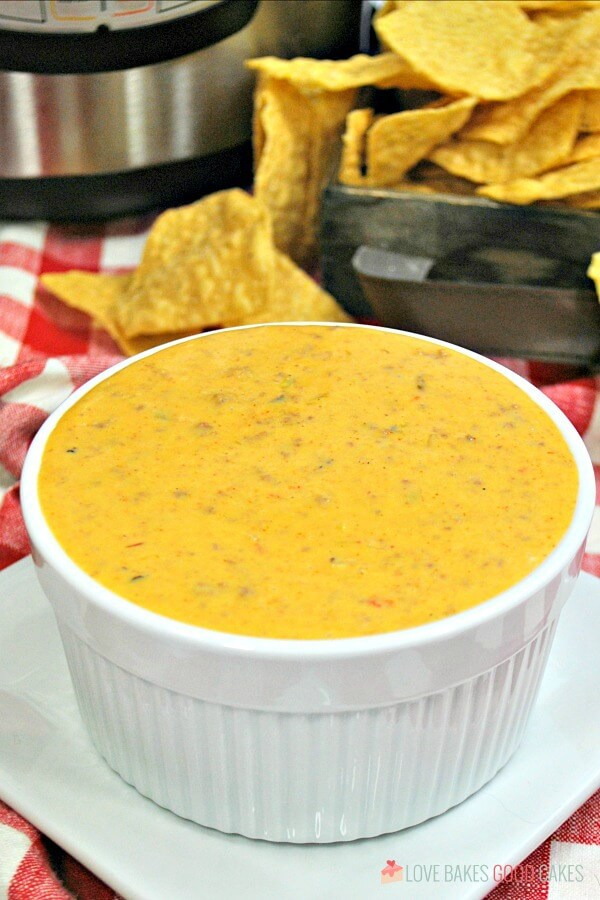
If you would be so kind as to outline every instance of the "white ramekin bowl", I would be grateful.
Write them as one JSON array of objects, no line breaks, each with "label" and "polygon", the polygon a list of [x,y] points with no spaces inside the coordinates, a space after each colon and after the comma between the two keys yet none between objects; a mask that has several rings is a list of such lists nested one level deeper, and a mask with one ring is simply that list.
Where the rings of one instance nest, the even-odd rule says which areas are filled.
[{"label": "white ramekin bowl", "polygon": [[443,812],[479,789],[508,761],[520,742],[548,656],[559,614],[578,576],[595,500],[594,474],[584,443],[562,413],[542,394],[515,374],[468,351],[461,351],[504,374],[548,413],[566,440],[579,471],[579,493],[572,521],[557,547],[530,575],[497,597],[457,615],[417,628],[367,637],[320,641],[265,639],[220,633],[183,624],[142,609],[107,590],[78,568],[56,541],[42,514],[37,492],[38,471],[48,437],[63,414],[85,393],[136,358],[111,368],[76,391],[42,426],[29,451],[22,474],[21,499],[39,579],[54,608],[81,712],[94,744],[111,767],[140,792],[183,817],[220,830],[273,841],[326,842],[350,840],[398,830]]}]

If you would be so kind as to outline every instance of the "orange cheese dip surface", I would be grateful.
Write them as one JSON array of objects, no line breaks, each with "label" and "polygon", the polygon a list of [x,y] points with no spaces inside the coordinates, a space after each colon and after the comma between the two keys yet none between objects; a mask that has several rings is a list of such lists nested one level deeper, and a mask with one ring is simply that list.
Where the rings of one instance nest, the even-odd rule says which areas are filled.
[{"label": "orange cheese dip surface", "polygon": [[534,569],[558,543],[573,515],[578,485],[577,469],[565,442],[550,418],[514,384],[497,372],[456,351],[409,336],[361,327],[280,325],[218,332],[169,347],[135,362],[94,387],[63,415],[47,442],[38,484],[44,514],[58,541],[74,561],[98,582],[130,601],[173,619],[215,630],[271,638],[312,639],[339,638],[382,633],[430,622],[466,609],[505,590]]}]

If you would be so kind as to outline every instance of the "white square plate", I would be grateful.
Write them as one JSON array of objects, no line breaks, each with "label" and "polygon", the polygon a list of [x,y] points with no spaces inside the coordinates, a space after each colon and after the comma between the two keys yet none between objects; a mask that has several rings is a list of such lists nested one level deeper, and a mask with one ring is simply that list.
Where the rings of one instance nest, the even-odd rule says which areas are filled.
[{"label": "white square plate", "polygon": [[[421,875],[422,881],[388,887],[388,892],[419,900],[477,900],[494,888],[494,867],[520,862],[600,786],[600,581],[583,574],[562,615],[542,687],[521,748],[494,780],[461,805],[421,825],[390,835],[343,844],[310,846],[273,844],[215,832],[180,818],[139,795],[106,765],[93,748],[82,725],[52,611],[38,585],[30,558],[0,572],[0,797],[129,900],[196,900],[200,896],[218,900],[264,900],[323,900],[338,896],[360,900],[381,897],[380,871],[391,858],[404,867],[407,878]],[[456,868],[470,865],[479,867],[470,871]]]}]

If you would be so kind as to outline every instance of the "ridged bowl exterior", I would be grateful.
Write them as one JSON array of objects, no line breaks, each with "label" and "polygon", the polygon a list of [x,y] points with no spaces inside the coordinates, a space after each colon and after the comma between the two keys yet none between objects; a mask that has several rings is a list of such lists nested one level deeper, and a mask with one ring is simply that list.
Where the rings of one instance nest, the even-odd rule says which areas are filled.
[{"label": "ridged bowl exterior", "polygon": [[[288,641],[232,635],[186,625],[144,610],[107,590],[76,566],[53,536],[40,507],[36,483],[46,441],[63,414],[86,392],[134,359],[123,362],[79,388],[42,426],[31,446],[21,476],[21,501],[39,581],[54,608],[83,719],[95,744],[110,766],[143,794],[179,815],[220,830],[273,841],[328,842],[368,837],[414,825],[461,802],[491,779],[517,749],[539,686],[560,612],[576,584],[595,502],[595,478],[590,459],[579,435],[561,412],[536,389],[497,364],[457,347],[453,348],[505,374],[548,413],[566,439],[579,473],[579,489],[573,519],[557,547],[534,571],[504,593],[455,616],[405,631],[340,640]],[[211,340],[210,334],[191,339]]]},{"label": "ridged bowl exterior", "polygon": [[502,663],[468,681],[424,697],[383,707],[341,712],[297,714],[238,708],[207,702],[157,686],[126,671],[90,649],[68,626],[58,622],[83,718],[96,747],[112,768],[146,797],[184,817],[219,830],[272,841],[301,842],[345,841],[395,831],[442,813],[479,789],[506,763],[520,742],[548,655],[557,620],[551,621],[528,645]]}]

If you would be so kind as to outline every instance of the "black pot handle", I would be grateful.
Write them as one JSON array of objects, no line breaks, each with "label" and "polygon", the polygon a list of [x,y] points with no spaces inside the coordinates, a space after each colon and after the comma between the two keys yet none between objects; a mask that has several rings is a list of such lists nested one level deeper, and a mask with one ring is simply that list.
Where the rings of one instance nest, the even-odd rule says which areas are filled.
[{"label": "black pot handle", "polygon": [[135,28],[112,30],[103,25],[92,33],[43,33],[14,31],[0,28],[0,70],[42,74],[85,74],[128,69],[162,62],[209,47],[236,33],[248,24],[255,14],[259,0],[223,0],[220,3],[168,21]]}]

